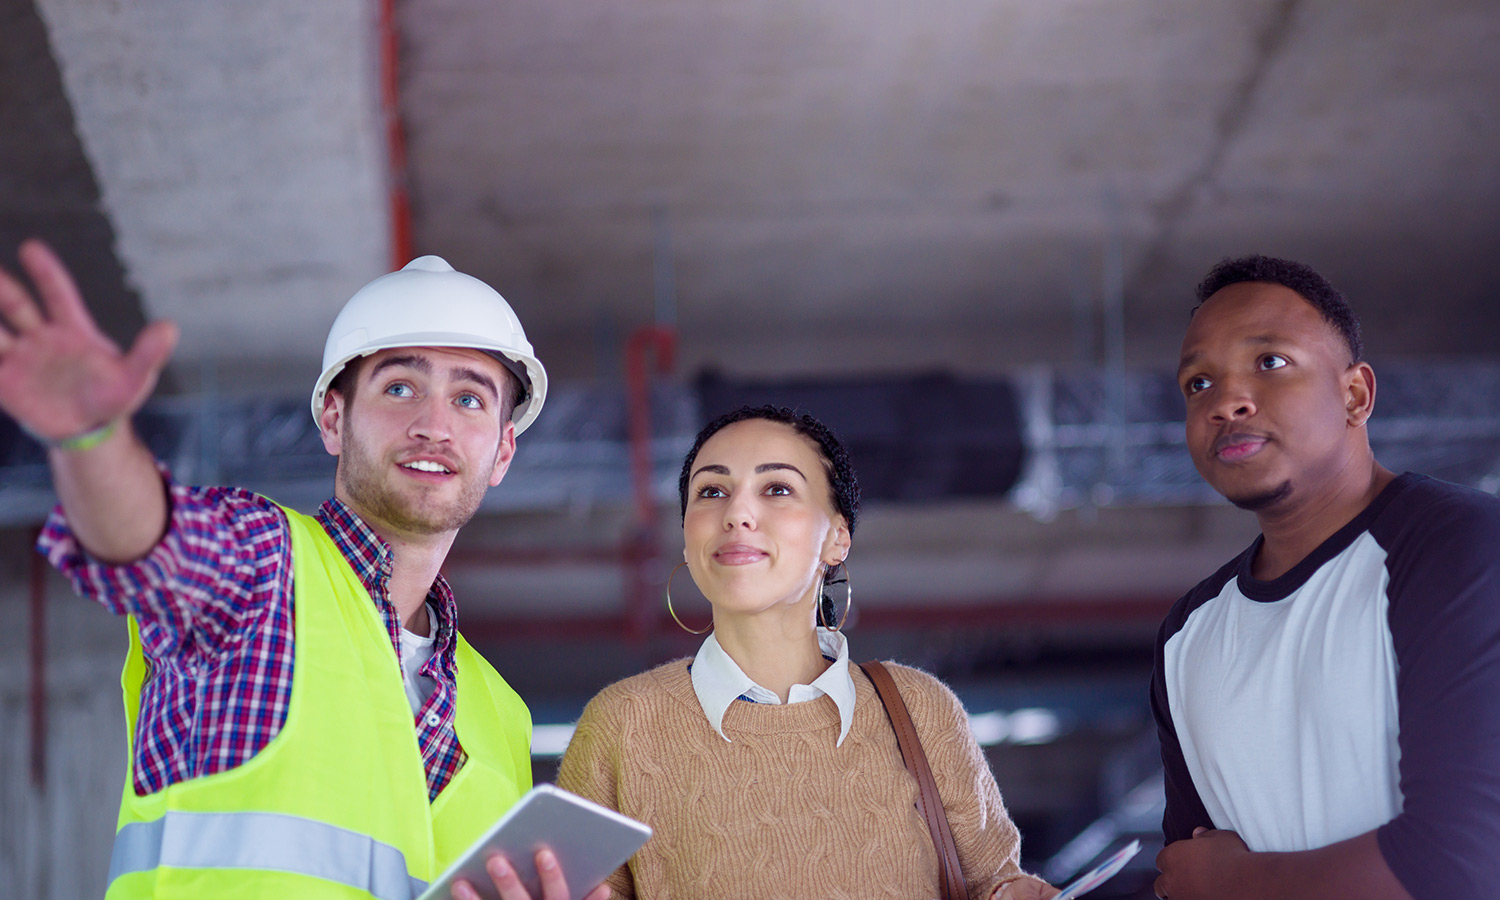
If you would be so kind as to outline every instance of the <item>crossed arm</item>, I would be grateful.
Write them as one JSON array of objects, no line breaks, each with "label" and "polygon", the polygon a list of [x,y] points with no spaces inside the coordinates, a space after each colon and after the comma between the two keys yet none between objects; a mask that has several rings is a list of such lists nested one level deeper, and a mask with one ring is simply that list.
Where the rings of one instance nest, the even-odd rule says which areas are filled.
[{"label": "crossed arm", "polygon": [[1324,847],[1295,852],[1251,852],[1235,832],[1216,830],[1188,777],[1164,695],[1152,694],[1167,771],[1167,846],[1158,857],[1157,894],[1174,900],[1350,897],[1377,900],[1479,900],[1493,896],[1500,871],[1500,713],[1500,591],[1500,504],[1451,486],[1429,490],[1428,499],[1405,509],[1386,535],[1401,551],[1388,557],[1388,622],[1398,667],[1400,812],[1380,827]]},{"label": "crossed arm", "polygon": [[1178,900],[1256,900],[1272,897],[1291,900],[1349,897],[1364,900],[1413,900],[1384,860],[1373,831],[1322,848],[1297,852],[1251,852],[1235,832],[1197,828],[1193,837],[1166,845],[1156,859],[1161,874],[1155,881],[1156,896]]}]

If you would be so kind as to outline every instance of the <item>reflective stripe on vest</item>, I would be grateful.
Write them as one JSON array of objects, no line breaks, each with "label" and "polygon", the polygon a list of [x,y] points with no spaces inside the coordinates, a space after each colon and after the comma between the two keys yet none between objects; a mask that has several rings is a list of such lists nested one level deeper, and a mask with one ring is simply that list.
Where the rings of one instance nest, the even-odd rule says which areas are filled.
[{"label": "reflective stripe on vest", "polygon": [[363,834],[302,817],[263,812],[209,813],[170,811],[156,820],[126,824],[117,833],[109,867],[109,883],[120,876],[163,866],[199,869],[266,869],[316,877],[353,887],[381,900],[409,900],[424,891],[427,883],[409,875],[402,851]]},{"label": "reflective stripe on vest", "polygon": [[[523,702],[460,634],[454,637],[457,684],[455,730],[468,759],[437,798],[431,801],[414,721],[384,617],[336,544],[316,520],[287,509],[294,588],[294,683],[283,728],[252,760],[227,770],[180,781],[150,795],[136,796],[131,775],[124,779],[108,900],[267,900],[411,900],[413,887],[445,870],[530,786],[530,718]],[[130,648],[121,678],[129,737],[134,736],[149,672],[136,621],[130,618]]]}]

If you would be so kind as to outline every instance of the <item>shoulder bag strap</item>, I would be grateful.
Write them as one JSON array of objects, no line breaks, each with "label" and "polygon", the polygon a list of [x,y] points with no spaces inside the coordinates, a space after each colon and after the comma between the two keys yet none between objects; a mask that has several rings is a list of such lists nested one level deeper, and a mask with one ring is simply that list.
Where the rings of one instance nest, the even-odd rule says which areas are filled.
[{"label": "shoulder bag strap", "polygon": [[872,660],[859,665],[872,683],[892,724],[905,765],[917,781],[919,789],[918,806],[930,833],[938,859],[942,900],[968,900],[967,888],[963,877],[955,844],[938,790],[915,727],[897,687],[889,672],[881,662]]}]

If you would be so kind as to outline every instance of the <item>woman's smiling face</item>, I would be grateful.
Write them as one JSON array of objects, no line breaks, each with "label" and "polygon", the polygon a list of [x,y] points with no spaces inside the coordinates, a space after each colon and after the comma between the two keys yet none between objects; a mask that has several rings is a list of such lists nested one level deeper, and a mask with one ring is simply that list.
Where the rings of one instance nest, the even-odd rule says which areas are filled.
[{"label": "woman's smiling face", "polygon": [[842,517],[833,508],[825,463],[815,444],[784,423],[761,419],[747,419],[724,427],[705,442],[693,462],[684,521],[684,557],[695,582],[714,606],[716,622],[723,615],[753,615],[774,610],[782,611],[804,605],[811,624],[813,593],[821,566],[841,561],[848,552],[849,536]]}]

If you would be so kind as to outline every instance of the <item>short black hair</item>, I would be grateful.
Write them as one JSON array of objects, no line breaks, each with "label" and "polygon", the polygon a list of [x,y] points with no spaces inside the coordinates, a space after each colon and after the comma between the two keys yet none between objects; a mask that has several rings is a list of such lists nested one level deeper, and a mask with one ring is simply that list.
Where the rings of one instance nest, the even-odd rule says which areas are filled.
[{"label": "short black hair", "polygon": [[[716,433],[731,424],[752,419],[761,419],[785,424],[816,445],[822,457],[833,506],[843,518],[851,536],[856,527],[860,509],[861,491],[845,444],[831,429],[810,414],[775,405],[744,406],[719,416],[701,429],[684,460],[679,479],[680,511],[684,521],[692,466],[703,445]],[[838,621],[834,614],[834,603],[827,591],[829,582],[825,581],[823,594],[819,599],[816,612],[821,623],[833,628]],[[824,577],[833,573],[831,567]]]},{"label": "short black hair", "polygon": [[1344,338],[1350,352],[1350,364],[1360,362],[1364,357],[1360,323],[1346,299],[1326,278],[1306,264],[1290,260],[1262,255],[1249,255],[1236,258],[1226,258],[1213,267],[1197,287],[1195,312],[1213,295],[1224,288],[1237,283],[1254,282],[1277,284],[1294,291],[1317,310]]}]

